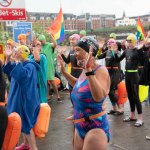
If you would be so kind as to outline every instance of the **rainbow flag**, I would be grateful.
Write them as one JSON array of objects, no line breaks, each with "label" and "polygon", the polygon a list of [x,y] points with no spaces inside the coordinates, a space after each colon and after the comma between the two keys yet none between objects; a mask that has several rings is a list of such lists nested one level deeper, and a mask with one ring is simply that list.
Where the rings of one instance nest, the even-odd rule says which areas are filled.
[{"label": "rainbow flag", "polygon": [[65,37],[64,21],[62,10],[62,8],[60,8],[60,10],[56,18],[49,29],[48,30],[54,35],[55,39],[57,42],[59,44],[64,41]]},{"label": "rainbow flag", "polygon": [[145,38],[146,37],[146,33],[145,32],[142,24],[140,20],[140,17],[138,17],[137,25],[137,29],[136,36],[138,40],[141,40]]}]

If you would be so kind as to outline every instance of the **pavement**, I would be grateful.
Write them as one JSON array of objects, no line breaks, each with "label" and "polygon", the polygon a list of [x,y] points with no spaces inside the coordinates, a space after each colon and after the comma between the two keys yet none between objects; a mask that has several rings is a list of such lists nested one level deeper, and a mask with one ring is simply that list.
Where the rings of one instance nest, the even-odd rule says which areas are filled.
[{"label": "pavement", "polygon": [[[143,104],[143,110],[144,124],[143,126],[138,128],[134,126],[134,122],[131,123],[123,122],[123,118],[131,113],[130,112],[128,101],[125,105],[125,111],[124,115],[119,116],[115,116],[111,115],[108,116],[110,124],[111,138],[110,142],[109,142],[107,150],[150,150],[150,140],[146,140],[146,135],[150,135],[150,106]],[[61,98],[63,102],[61,103],[56,101],[56,97],[54,96],[53,95],[52,100],[49,101],[49,104],[52,110],[49,128],[49,130],[45,138],[39,139],[37,139],[37,142],[38,150],[72,150],[73,124],[70,122],[64,119],[71,115],[72,110],[72,106],[69,97],[69,92],[66,91],[60,92]],[[107,107],[107,111],[111,109],[111,104],[108,98],[106,100]],[[21,144],[22,140],[20,140]]]}]

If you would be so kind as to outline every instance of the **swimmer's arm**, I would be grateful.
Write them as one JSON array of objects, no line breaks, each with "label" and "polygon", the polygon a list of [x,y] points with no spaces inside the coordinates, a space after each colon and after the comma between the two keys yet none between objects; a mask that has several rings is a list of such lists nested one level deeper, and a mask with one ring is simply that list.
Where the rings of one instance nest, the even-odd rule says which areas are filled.
[{"label": "swimmer's arm", "polygon": [[74,87],[75,84],[77,80],[78,79],[74,77],[70,74],[65,71],[62,71],[62,73],[63,75],[71,86]]},{"label": "swimmer's arm", "polygon": [[60,64],[60,70],[63,75],[72,87],[74,87],[75,84],[77,80],[78,79],[72,76],[72,75],[67,72],[66,72],[65,68],[62,57],[60,56],[62,55],[58,55],[58,61]]},{"label": "swimmer's arm", "polygon": [[[95,75],[93,75],[87,76],[88,81],[90,89],[92,95],[94,100],[98,102],[102,100],[102,99],[108,95],[110,86],[110,79],[107,69],[104,67],[102,67],[98,69],[95,73]],[[86,71],[88,72],[91,70],[84,70],[86,73]]]}]

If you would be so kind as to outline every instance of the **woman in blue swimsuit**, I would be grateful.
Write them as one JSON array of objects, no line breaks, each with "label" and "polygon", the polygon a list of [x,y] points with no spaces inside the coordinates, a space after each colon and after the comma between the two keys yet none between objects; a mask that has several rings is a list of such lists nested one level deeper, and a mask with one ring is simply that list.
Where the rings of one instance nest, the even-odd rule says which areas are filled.
[{"label": "woman in blue swimsuit", "polygon": [[91,150],[95,149],[106,150],[107,148],[107,144],[109,140],[110,136],[109,131],[109,125],[106,113],[105,112],[102,108],[105,98],[108,94],[109,93],[110,81],[109,75],[107,70],[105,67],[99,66],[96,64],[95,57],[97,53],[98,49],[98,46],[95,40],[85,37],[84,37],[76,44],[75,51],[75,55],[77,59],[78,63],[83,69],[83,71],[78,79],[77,79],[66,72],[61,59],[60,61],[62,74],[65,76],[69,83],[73,88],[71,95],[71,97],[73,101],[73,107],[74,111],[73,118],[73,122],[75,127],[74,142],[74,149],[77,150]]}]

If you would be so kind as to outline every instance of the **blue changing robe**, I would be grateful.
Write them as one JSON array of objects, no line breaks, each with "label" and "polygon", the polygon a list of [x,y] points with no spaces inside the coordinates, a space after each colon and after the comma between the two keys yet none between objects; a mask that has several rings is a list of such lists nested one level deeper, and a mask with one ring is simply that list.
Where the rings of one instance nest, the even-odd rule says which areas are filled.
[{"label": "blue changing robe", "polygon": [[[47,60],[45,55],[44,54],[40,54],[40,62],[38,63],[40,66],[39,72],[38,70],[37,73],[37,77],[38,91],[40,99],[40,103],[47,103],[47,97],[46,99],[47,93]],[[33,55],[30,55],[29,58],[30,59],[34,61],[36,60],[34,58]]]},{"label": "blue changing robe", "polygon": [[8,114],[13,113],[11,112],[16,112],[20,115],[22,123],[22,132],[26,134],[29,134],[31,129],[32,129],[35,124],[36,123],[40,108],[40,101],[38,93],[37,84],[37,70],[39,70],[39,66],[37,63],[29,61],[24,61],[26,62],[16,64],[14,63],[9,63],[5,66],[3,67],[3,71],[11,77],[10,89],[8,98],[7,109]]}]

